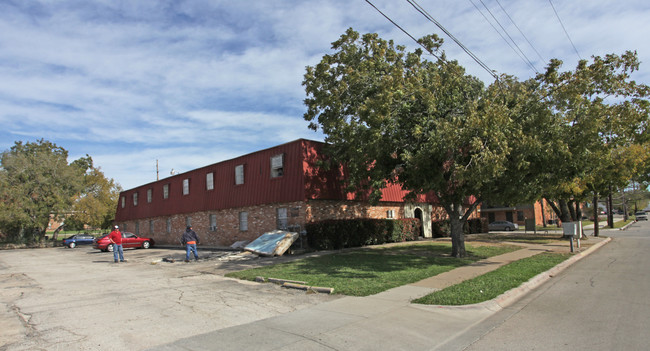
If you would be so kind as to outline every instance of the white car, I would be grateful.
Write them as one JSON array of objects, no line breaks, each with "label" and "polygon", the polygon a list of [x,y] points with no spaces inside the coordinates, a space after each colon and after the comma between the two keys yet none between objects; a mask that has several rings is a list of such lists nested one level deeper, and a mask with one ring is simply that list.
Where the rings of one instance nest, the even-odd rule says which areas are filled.
[{"label": "white car", "polygon": [[642,220],[643,220],[647,221],[648,219],[646,212],[642,211],[638,211],[640,212],[636,212],[635,215],[637,221]]}]

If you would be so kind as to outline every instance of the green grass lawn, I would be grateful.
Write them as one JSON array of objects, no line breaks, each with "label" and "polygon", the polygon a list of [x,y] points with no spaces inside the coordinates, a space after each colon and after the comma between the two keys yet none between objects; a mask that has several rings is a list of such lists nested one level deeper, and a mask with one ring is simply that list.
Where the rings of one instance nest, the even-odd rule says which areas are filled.
[{"label": "green grass lawn", "polygon": [[237,272],[230,273],[225,276],[242,279],[253,280],[258,277],[303,281],[312,286],[335,288],[334,293],[355,296],[369,296],[399,286],[415,282],[485,258],[517,250],[518,247],[505,245],[491,246],[465,245],[469,257],[462,259],[450,258],[451,243],[427,243],[425,244],[409,244],[387,247],[359,249],[344,253],[331,254]]},{"label": "green grass lawn", "polygon": [[533,277],[553,267],[572,256],[568,254],[542,253],[534,256],[510,263],[484,275],[463,282],[449,287],[413,301],[413,303],[439,305],[461,305],[474,304],[490,300],[498,296],[511,289],[519,286]]}]

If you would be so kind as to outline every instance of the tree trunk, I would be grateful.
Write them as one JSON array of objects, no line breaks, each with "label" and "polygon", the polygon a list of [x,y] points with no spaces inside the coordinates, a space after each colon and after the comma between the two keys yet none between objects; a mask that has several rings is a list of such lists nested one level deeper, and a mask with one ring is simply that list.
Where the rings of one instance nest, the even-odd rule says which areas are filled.
[{"label": "tree trunk", "polygon": [[574,204],[578,203],[574,200],[570,200],[567,204],[568,209],[571,219],[572,223],[573,222],[577,221],[577,217],[574,205]]},{"label": "tree trunk", "polygon": [[541,210],[542,219],[543,223],[543,227],[546,228],[547,226],[545,213],[544,206],[544,200],[543,198],[540,202]]},{"label": "tree trunk", "polygon": [[464,236],[463,229],[464,221],[460,217],[459,211],[455,211],[457,215],[450,214],[451,240],[452,238],[452,256],[456,258],[462,258],[466,257],[466,253]]},{"label": "tree trunk", "polygon": [[598,201],[599,197],[597,192],[594,192],[593,201],[594,222],[594,236],[598,237],[599,235],[599,220],[598,205]]},{"label": "tree trunk", "polygon": [[569,207],[566,200],[560,200],[558,201],[559,207],[553,202],[545,198],[550,207],[552,208],[555,213],[562,223],[569,222],[571,222],[571,216],[569,213]]},{"label": "tree trunk", "polygon": [[472,212],[476,209],[480,202],[481,201],[477,200],[467,208],[463,214],[463,204],[452,204],[444,207],[449,217],[450,223],[450,234],[452,242],[452,257],[458,258],[462,258],[466,257],[465,241],[463,229],[464,225],[467,221]]},{"label": "tree trunk", "polygon": [[610,228],[614,228],[613,215],[613,200],[612,187],[610,184],[609,189],[608,203],[607,216],[608,225]]},{"label": "tree trunk", "polygon": [[570,207],[567,201],[565,200],[559,200],[559,207],[561,212],[560,219],[563,223],[571,222],[572,221],[572,217],[569,208]]}]

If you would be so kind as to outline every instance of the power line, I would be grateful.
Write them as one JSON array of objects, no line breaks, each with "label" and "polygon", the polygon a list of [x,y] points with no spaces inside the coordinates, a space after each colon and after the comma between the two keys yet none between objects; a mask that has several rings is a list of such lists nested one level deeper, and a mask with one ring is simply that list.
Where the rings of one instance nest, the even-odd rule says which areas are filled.
[{"label": "power line", "polygon": [[482,0],[479,0],[483,6],[493,19],[498,25],[505,34],[510,40],[506,39],[503,35],[492,23],[479,8],[472,0],[469,0],[484,18],[502,38],[510,47],[524,62],[530,68],[537,73],[540,73],[536,68],[531,61],[520,48],[500,22]]},{"label": "power line", "polygon": [[373,3],[368,0],[364,0],[370,5],[384,17],[414,41],[424,48],[425,50],[438,59],[444,62],[446,62],[442,58],[438,56],[433,52],[418,42],[419,41],[415,38],[409,33],[395,22],[389,17],[376,7]]},{"label": "power line", "polygon": [[551,0],[549,0],[549,2],[551,6],[567,37],[579,59],[582,60],[582,59],[578,51],[570,37],[563,23],[556,10]]},{"label": "power line", "polygon": [[542,62],[546,61],[535,47],[526,36],[520,28],[515,22],[505,9],[501,4],[499,0],[496,0],[497,3],[502,10],[505,14],[510,20],[512,24],[516,27],[519,32],[526,41],[535,52]]},{"label": "power line", "polygon": [[480,66],[485,70],[497,80],[498,80],[498,75],[484,63],[473,53],[464,45],[452,34],[434,18],[423,8],[414,0],[405,0],[410,4],[427,19],[433,23],[441,30],[447,35]]}]

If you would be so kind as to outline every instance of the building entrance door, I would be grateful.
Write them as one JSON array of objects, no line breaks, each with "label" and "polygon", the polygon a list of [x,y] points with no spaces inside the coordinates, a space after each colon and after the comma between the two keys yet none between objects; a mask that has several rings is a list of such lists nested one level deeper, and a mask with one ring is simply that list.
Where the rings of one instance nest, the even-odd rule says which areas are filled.
[{"label": "building entrance door", "polygon": [[420,237],[424,237],[424,231],[423,214],[422,210],[420,208],[416,208],[414,212],[414,217],[420,220],[420,231],[419,235]]}]

